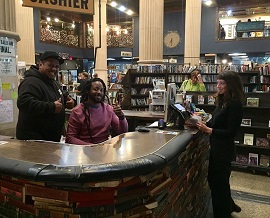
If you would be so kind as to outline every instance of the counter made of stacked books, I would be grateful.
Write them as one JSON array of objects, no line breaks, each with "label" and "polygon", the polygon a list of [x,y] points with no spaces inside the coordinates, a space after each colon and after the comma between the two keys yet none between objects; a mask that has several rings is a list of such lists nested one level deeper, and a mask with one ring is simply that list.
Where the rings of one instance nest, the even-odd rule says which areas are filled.
[{"label": "counter made of stacked books", "polygon": [[0,141],[0,185],[1,189],[0,198],[0,215],[4,217],[70,217],[74,218],[97,217],[204,217],[207,212],[210,194],[207,182],[207,175],[209,146],[208,137],[200,132],[192,134],[188,131],[174,131],[152,130],[148,132],[130,132],[120,135],[100,144],[89,146],[74,145],[44,141],[23,141],[5,138]]}]

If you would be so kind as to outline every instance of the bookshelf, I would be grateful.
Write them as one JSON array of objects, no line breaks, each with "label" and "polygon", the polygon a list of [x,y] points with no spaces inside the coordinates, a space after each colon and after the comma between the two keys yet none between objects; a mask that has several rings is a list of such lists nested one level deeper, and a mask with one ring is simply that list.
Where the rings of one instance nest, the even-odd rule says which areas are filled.
[{"label": "bookshelf", "polygon": [[135,69],[129,69],[122,81],[122,84],[124,89],[127,94],[126,99],[129,99],[123,105],[123,109],[126,109],[138,111],[148,111],[149,109],[149,100],[148,102],[149,95],[149,91],[153,91],[153,80],[156,79],[166,79],[165,77],[166,75],[164,69],[162,65],[151,65],[149,66],[139,66],[137,70]]},{"label": "bookshelf", "polygon": [[[270,139],[266,137],[270,135],[270,126],[269,128],[270,114],[269,112],[270,108],[270,104],[269,93],[265,92],[246,92],[246,98],[259,98],[259,106],[257,107],[243,106],[243,119],[251,119],[250,126],[241,126],[235,138],[236,150],[236,155],[238,162],[235,160],[232,165],[233,165],[234,169],[243,169],[248,170],[254,172],[259,172],[266,173],[270,176],[270,168],[260,164],[260,160],[262,156],[268,157],[268,164],[270,160],[270,147],[269,145]],[[187,92],[187,95],[191,95],[193,96],[192,100],[198,108],[203,109],[208,113],[212,113],[215,109],[215,105],[207,104],[207,96],[214,94],[216,92]],[[248,159],[250,153],[258,154],[258,165],[254,165],[248,164]],[[248,145],[244,143],[244,134],[253,134],[252,145]],[[198,104],[198,95],[203,95],[205,100],[203,104]],[[256,140],[262,139],[269,142],[265,145],[256,144]],[[245,105],[247,105],[245,101]]]},{"label": "bookshelf", "polygon": [[270,65],[268,64],[264,64],[266,65],[260,65],[262,66],[258,67],[258,71],[260,72],[260,76],[261,90],[264,91],[268,91],[269,93],[270,89]]},{"label": "bookshelf", "polygon": [[176,83],[177,86],[180,87],[183,81],[190,78],[190,72],[196,68],[201,70],[202,79],[208,92],[215,92],[216,88],[217,74],[224,70],[232,70],[238,72],[243,81],[246,93],[250,93],[258,91],[265,91],[269,90],[270,82],[270,74],[263,75],[259,70],[255,71],[250,71],[246,65],[231,65],[209,64],[204,64],[197,66],[193,66],[182,64],[165,64],[163,65],[140,66],[136,69],[130,69],[122,80],[122,84],[127,95],[126,105],[125,103],[124,109],[129,110],[134,110],[147,111],[149,106],[148,101],[149,91],[153,89],[152,80],[155,79],[165,79],[165,86],[169,83]]},{"label": "bookshelf", "polygon": [[259,71],[246,71],[244,72],[240,72],[239,74],[242,79],[245,92],[255,92],[261,90],[260,75]]}]

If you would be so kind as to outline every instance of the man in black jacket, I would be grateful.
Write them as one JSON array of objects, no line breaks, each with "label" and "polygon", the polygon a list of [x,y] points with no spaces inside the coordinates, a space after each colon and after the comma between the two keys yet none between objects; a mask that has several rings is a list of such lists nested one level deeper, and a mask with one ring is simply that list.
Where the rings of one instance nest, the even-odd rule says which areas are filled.
[{"label": "man in black jacket", "polygon": [[64,97],[59,83],[54,79],[58,74],[59,67],[65,61],[55,52],[51,51],[47,51],[42,54],[38,67],[32,65],[29,70],[25,72],[25,77],[19,86],[18,91],[18,95],[17,106],[19,110],[19,114],[16,132],[16,138],[22,140],[43,140],[59,142],[64,129],[65,115],[65,107],[69,109],[73,108],[74,102],[70,96]]}]

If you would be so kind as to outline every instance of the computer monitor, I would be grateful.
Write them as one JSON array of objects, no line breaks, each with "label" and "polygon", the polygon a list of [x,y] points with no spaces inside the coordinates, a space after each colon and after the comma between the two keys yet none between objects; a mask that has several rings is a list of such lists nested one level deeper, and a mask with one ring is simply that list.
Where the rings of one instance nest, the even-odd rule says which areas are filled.
[{"label": "computer monitor", "polygon": [[184,129],[184,127],[185,121],[189,119],[190,117],[190,113],[179,103],[175,103],[171,105],[171,106],[176,113],[177,114],[176,116],[178,121],[177,123],[178,129]]},{"label": "computer monitor", "polygon": [[176,93],[176,84],[174,83],[169,83],[167,84],[166,95],[166,103],[165,108],[164,121],[166,122],[170,122],[172,120],[173,110],[171,106],[173,103],[174,105]]}]

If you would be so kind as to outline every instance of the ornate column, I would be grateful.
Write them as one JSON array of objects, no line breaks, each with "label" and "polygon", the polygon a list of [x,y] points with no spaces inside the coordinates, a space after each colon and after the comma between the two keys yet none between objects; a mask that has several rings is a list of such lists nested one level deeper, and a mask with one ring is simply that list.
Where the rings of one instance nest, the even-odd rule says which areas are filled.
[{"label": "ornate column", "polygon": [[[21,39],[21,41],[17,43],[18,55],[18,61],[22,61],[25,62],[27,70],[31,65],[35,64],[35,50],[34,27],[33,8],[27,7],[22,7],[21,1],[16,0],[16,6],[15,4],[16,14],[16,30],[19,35],[20,35]],[[35,39],[38,40],[40,39]]]},{"label": "ornate column", "polygon": [[184,63],[189,63],[194,66],[194,65],[198,65],[200,61],[200,43],[201,23],[201,8],[202,4],[201,0],[189,0],[187,1],[186,2],[186,7],[185,28],[185,38],[184,59]]},{"label": "ornate column", "polygon": [[163,63],[163,34],[164,12],[164,0],[140,0],[139,23],[139,64],[150,64]]},{"label": "ornate column", "polygon": [[[98,48],[94,50],[96,58],[95,67],[95,73],[97,73],[99,78],[103,79],[106,85],[108,81],[107,74],[107,43],[106,22],[106,6],[107,0],[95,0],[94,3],[94,9],[95,13],[94,18],[94,48]],[[100,3],[100,7],[102,8],[99,8],[99,2]]]}]

